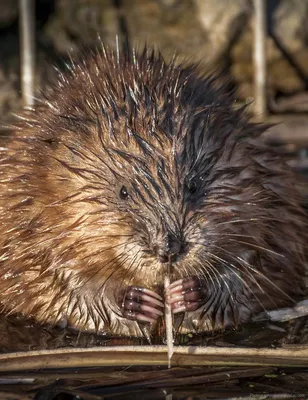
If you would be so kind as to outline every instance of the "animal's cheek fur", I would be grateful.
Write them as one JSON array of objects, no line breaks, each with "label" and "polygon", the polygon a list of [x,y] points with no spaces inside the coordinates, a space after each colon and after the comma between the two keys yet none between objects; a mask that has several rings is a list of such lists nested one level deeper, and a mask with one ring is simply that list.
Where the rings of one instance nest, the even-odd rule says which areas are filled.
[{"label": "animal's cheek fur", "polygon": [[243,270],[241,266],[252,262],[256,252],[255,241],[262,244],[262,229],[254,223],[248,220],[244,223],[240,222],[243,217],[234,215],[230,219],[230,214],[226,215],[220,215],[219,219],[214,215],[209,213],[197,222],[189,226],[185,232],[185,240],[187,244],[187,253],[182,259],[179,265],[181,270],[180,274],[186,276],[190,275],[211,276],[216,277],[228,270],[232,269],[232,264],[236,266],[236,272]]}]

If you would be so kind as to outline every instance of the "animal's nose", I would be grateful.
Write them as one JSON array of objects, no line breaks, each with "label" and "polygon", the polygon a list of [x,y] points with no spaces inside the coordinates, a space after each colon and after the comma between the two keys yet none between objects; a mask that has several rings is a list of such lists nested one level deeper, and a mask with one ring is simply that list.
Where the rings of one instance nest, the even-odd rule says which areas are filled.
[{"label": "animal's nose", "polygon": [[166,263],[170,260],[174,262],[175,261],[182,250],[182,243],[181,239],[172,234],[168,234],[162,241],[162,242],[156,245],[154,249],[155,252],[158,258],[161,263]]}]

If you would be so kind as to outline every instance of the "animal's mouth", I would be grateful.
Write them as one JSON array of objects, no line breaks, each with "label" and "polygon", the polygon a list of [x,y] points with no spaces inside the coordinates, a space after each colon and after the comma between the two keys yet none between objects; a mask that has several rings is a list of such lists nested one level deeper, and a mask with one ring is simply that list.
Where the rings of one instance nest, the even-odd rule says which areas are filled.
[{"label": "animal's mouth", "polygon": [[167,254],[159,257],[159,262],[162,264],[172,264],[178,261],[179,261],[180,257],[181,257],[180,254],[173,254],[167,255]]}]

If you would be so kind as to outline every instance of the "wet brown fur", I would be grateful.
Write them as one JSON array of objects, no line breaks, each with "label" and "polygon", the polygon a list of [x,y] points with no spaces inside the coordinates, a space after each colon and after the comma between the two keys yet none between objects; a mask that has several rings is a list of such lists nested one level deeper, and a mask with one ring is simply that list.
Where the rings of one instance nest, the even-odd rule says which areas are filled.
[{"label": "wet brown fur", "polygon": [[[166,234],[170,232],[183,242],[185,250],[173,267],[173,279],[197,275],[208,289],[207,299],[200,309],[185,316],[183,330],[204,330],[243,323],[260,310],[292,303],[293,297],[302,293],[304,284],[307,231],[294,174],[274,151],[264,146],[258,139],[264,128],[248,122],[242,110],[235,110],[233,100],[214,77],[198,78],[194,67],[178,67],[175,62],[167,64],[161,58],[146,50],[140,55],[118,55],[104,49],[98,53],[70,66],[67,74],[60,74],[58,82],[43,95],[35,111],[23,112],[10,137],[1,141],[0,180],[0,300],[6,312],[20,312],[44,322],[56,323],[64,319],[77,328],[128,335],[141,335],[138,323],[122,318],[119,303],[127,285],[140,285],[161,293],[166,267],[158,261],[153,248],[162,244]],[[126,187],[130,197],[124,201],[119,195],[122,186]]]}]

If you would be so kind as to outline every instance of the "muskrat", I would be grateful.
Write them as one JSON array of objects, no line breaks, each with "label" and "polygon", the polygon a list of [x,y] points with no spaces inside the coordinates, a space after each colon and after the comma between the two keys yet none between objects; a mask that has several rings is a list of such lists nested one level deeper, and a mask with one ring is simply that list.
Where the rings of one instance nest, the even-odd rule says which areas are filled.
[{"label": "muskrat", "polygon": [[[260,137],[266,127],[249,121],[243,108],[235,107],[234,96],[216,76],[200,76],[197,67],[179,64],[174,60],[167,64],[158,53],[146,49],[138,54],[118,54],[104,48],[71,65],[66,73],[60,73],[57,82],[41,96],[38,106],[32,110],[22,112],[8,137],[2,139],[1,150],[0,235],[1,261],[0,301],[3,311],[9,313],[18,312],[44,322],[55,324],[65,321],[71,326],[81,330],[91,330],[119,335],[141,336],[143,323],[153,329],[162,318],[164,302],[170,303],[174,314],[182,316],[181,331],[204,331],[216,328],[234,327],[249,320],[257,312],[293,303],[295,297],[302,294],[305,287],[305,248],[307,241],[306,217],[301,205],[301,197],[296,184],[297,178],[278,152],[264,144]],[[168,265],[171,270],[172,283],[164,294],[163,284]]]}]

